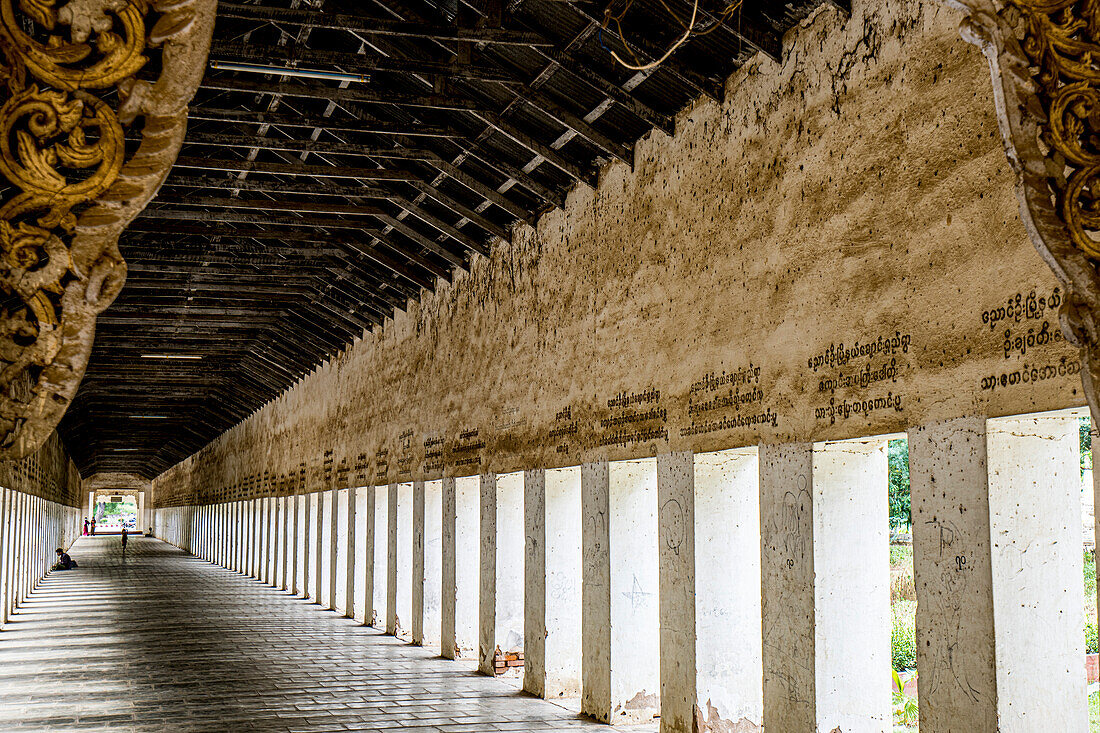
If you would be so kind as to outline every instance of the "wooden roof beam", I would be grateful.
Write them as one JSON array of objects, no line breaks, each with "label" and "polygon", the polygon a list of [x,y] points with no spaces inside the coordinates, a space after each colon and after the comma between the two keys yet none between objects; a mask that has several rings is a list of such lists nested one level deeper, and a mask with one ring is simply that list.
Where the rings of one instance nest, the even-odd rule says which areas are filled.
[{"label": "wooden roof beam", "polygon": [[432,137],[447,138],[461,136],[458,132],[449,128],[430,125],[413,125],[395,122],[369,121],[357,117],[355,121],[343,121],[337,118],[243,109],[236,109],[196,106],[189,110],[189,121],[208,121],[254,125],[270,125],[280,127],[323,129],[335,132],[387,135],[397,134],[412,137]]},{"label": "wooden roof beam", "polygon": [[196,189],[210,188],[217,190],[235,190],[282,194],[296,194],[312,196],[329,196],[353,199],[389,199],[400,197],[397,193],[383,188],[368,186],[348,186],[304,183],[296,181],[287,183],[265,179],[235,179],[201,176],[171,175],[163,186]]},{"label": "wooden roof beam", "polygon": [[250,76],[241,78],[224,76],[203,78],[202,88],[215,90],[316,99],[340,103],[378,104],[451,111],[480,109],[481,105],[476,101],[455,95],[433,94],[413,94],[388,90],[337,87],[320,82],[308,82],[300,80],[293,82],[278,82],[264,81],[259,76]]},{"label": "wooden roof beam", "polygon": [[421,75],[444,76],[507,83],[516,81],[515,77],[499,66],[435,62],[313,49],[297,46],[275,47],[237,41],[216,41],[211,46],[210,59],[259,64],[270,66],[274,60],[292,69],[304,66],[325,69],[337,68],[347,72],[366,74],[373,72],[398,73],[412,73]]},{"label": "wooden roof beam", "polygon": [[[379,209],[362,205],[239,199],[224,197],[203,197],[173,201],[179,205],[210,206],[219,206],[231,209],[242,209],[283,211],[299,213],[320,213],[371,216],[390,223],[393,217]],[[488,248],[480,242],[421,210],[412,204],[398,202],[398,205],[407,210],[415,217],[467,248],[480,254],[488,255]],[[414,234],[406,234],[412,238],[422,235],[414,230]],[[404,233],[402,226],[396,228]]]},{"label": "wooden roof beam", "polygon": [[416,181],[421,180],[418,175],[410,171],[392,168],[379,168],[332,166],[316,166],[301,164],[276,163],[242,160],[224,160],[181,156],[176,163],[175,168],[188,169],[215,170],[324,178],[337,178],[382,181]]},{"label": "wooden roof beam", "polygon": [[538,33],[498,28],[463,28],[453,25],[439,25],[405,22],[374,16],[328,13],[316,10],[275,8],[256,5],[242,5],[233,3],[219,2],[218,17],[306,26],[336,30],[344,30],[367,36],[395,36],[447,41],[462,41],[489,44],[516,45],[521,46],[545,45],[546,41]]},{"label": "wooden roof beam", "polygon": [[[309,227],[325,229],[338,229],[368,232],[383,239],[384,233],[361,222],[349,219],[314,217],[296,217],[271,215],[260,217],[223,211],[191,211],[162,208],[147,208],[138,219],[154,219],[180,221],[212,221],[259,225]],[[383,241],[404,256],[408,257],[438,276],[450,280],[450,271],[424,257],[392,243],[387,237]],[[466,267],[466,263],[462,258],[423,236],[418,234],[414,238],[417,243],[456,266]]]},{"label": "wooden roof beam", "polygon": [[429,151],[412,148],[386,146],[378,147],[371,147],[358,144],[348,144],[266,136],[262,137],[233,134],[201,132],[190,133],[184,142],[186,145],[247,148],[298,153],[310,153],[390,159],[413,160],[431,160],[435,154]]}]

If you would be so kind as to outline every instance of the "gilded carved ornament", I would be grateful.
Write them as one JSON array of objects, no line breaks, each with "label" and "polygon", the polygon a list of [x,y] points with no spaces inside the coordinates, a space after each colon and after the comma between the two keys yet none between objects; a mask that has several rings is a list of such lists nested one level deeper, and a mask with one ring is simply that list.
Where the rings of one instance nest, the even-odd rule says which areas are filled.
[{"label": "gilded carved ornament", "polygon": [[[62,417],[83,376],[91,350],[97,316],[113,301],[125,281],[126,267],[117,245],[120,234],[156,194],[176,159],[184,138],[188,105],[202,79],[213,28],[217,0],[0,0],[0,223],[0,459],[19,459],[41,446]],[[124,137],[127,130],[141,142],[127,147]]]},{"label": "gilded carved ornament", "polygon": [[960,27],[962,38],[980,47],[989,61],[998,120],[1007,157],[1018,178],[1016,187],[1022,220],[1034,245],[1068,292],[1060,313],[1063,333],[1080,349],[1084,389],[1095,424],[1100,422],[1100,401],[1096,392],[1100,381],[1100,192],[1100,0],[944,0],[967,14]]}]

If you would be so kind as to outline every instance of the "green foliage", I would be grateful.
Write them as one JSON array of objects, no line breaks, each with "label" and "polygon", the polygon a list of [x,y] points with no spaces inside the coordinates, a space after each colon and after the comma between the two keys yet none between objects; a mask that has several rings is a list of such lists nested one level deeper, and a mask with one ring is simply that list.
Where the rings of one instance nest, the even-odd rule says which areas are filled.
[{"label": "green foliage", "polygon": [[1082,471],[1092,468],[1091,441],[1091,421],[1089,417],[1083,417],[1079,419],[1079,438],[1080,444],[1081,466]]},{"label": "green foliage", "polygon": [[1096,564],[1094,554],[1092,550],[1086,549],[1083,552],[1084,584],[1084,591],[1087,603],[1090,598],[1095,598],[1097,591],[1097,585]]},{"label": "green foliage", "polygon": [[910,508],[911,510],[908,452],[908,446],[906,438],[888,441],[889,498],[889,518],[891,529],[906,530],[911,527]]},{"label": "green foliage", "polygon": [[1097,623],[1089,618],[1085,624],[1085,632],[1086,654],[1094,654],[1100,652],[1100,644],[1098,644],[1098,634]]},{"label": "green foliage", "polygon": [[892,665],[894,670],[901,671],[914,669],[916,661],[916,644],[915,623],[916,601],[899,601],[892,605],[891,613],[892,619],[891,640]]},{"label": "green foliage", "polygon": [[910,575],[912,572],[912,567],[913,563],[912,554],[912,546],[907,544],[903,545],[891,545],[889,549],[889,562],[892,569],[903,565],[908,566]]},{"label": "green foliage", "polygon": [[891,602],[916,600],[914,578],[913,553],[911,545],[890,545],[890,594]]},{"label": "green foliage", "polygon": [[904,693],[904,685],[897,670],[892,670],[892,677],[894,686],[892,695],[894,723],[909,726],[917,725],[919,717],[917,697]]}]

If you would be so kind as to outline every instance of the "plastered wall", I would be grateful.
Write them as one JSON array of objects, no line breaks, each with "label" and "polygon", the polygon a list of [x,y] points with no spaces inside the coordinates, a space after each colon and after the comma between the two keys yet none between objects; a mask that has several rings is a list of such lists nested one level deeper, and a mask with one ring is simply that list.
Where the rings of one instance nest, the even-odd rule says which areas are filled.
[{"label": "plastered wall", "polygon": [[17,490],[68,506],[79,507],[81,503],[81,477],[55,431],[38,451],[20,461],[0,461],[0,486]]},{"label": "plastered wall", "polygon": [[616,162],[603,169],[597,189],[577,187],[563,209],[548,214],[441,287],[156,481],[158,504],[169,505],[309,489],[580,464],[598,458],[637,458],[675,450],[715,450],[767,442],[837,439],[888,433],[952,416],[1013,414],[1083,405],[1075,352],[1062,340],[1055,315],[1063,295],[1024,234],[993,111],[987,67],[979,52],[958,38],[958,15],[933,2],[856,1],[850,19],[829,5],[786,36],[783,65],[759,56],[730,78],[724,103],[702,100],[679,116],[674,138],[657,132],[637,143],[634,168]]}]

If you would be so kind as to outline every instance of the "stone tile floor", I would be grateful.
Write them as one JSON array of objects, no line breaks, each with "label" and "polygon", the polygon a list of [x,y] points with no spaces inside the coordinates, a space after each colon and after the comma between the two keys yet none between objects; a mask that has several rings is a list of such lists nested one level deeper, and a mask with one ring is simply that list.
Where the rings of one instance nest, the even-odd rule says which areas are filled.
[{"label": "stone tile floor", "polygon": [[655,725],[624,728],[593,724],[554,704],[518,694],[513,685],[474,674],[467,665],[446,660],[238,574],[202,561],[156,539],[133,538],[124,558],[118,537],[81,538],[70,552],[81,567],[47,576],[0,634],[0,731],[373,731],[412,731],[416,733],[480,733],[484,731],[654,731]]}]

